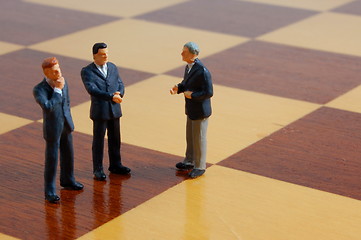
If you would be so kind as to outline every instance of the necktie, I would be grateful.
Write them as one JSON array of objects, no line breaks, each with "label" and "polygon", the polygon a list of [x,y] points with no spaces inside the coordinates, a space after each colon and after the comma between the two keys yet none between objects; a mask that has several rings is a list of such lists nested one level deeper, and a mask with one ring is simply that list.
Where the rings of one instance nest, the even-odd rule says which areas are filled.
[{"label": "necktie", "polygon": [[107,73],[105,69],[105,65],[101,65],[103,66],[100,66],[101,71],[105,78],[106,76],[107,78]]}]

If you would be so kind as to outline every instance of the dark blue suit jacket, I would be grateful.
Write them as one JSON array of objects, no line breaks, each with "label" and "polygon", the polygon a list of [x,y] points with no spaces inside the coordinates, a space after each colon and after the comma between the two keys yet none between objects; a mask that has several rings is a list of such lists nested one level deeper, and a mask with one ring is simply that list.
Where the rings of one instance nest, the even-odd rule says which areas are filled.
[{"label": "dark blue suit jacket", "polygon": [[189,73],[185,72],[183,81],[178,84],[178,93],[181,93],[185,91],[192,91],[192,99],[185,98],[185,105],[186,113],[191,120],[197,120],[209,117],[212,113],[211,102],[210,98],[213,96],[213,88],[211,76],[210,72],[208,70],[202,63],[199,59],[196,59],[194,64]]},{"label": "dark blue suit jacket", "polygon": [[124,85],[119,75],[117,67],[113,63],[109,62],[107,64],[108,70],[106,79],[103,75],[98,69],[94,63],[92,63],[85,67],[81,71],[81,77],[84,85],[87,91],[91,96],[91,101],[90,118],[93,120],[108,120],[121,117],[122,113],[120,104],[113,102],[112,100],[114,92],[119,91],[122,98],[124,94]]},{"label": "dark blue suit jacket", "polygon": [[[68,90],[68,86],[66,82],[62,91],[62,96],[58,93],[54,92],[51,86],[47,83],[45,77],[44,80],[35,86],[33,90],[33,94],[37,103],[40,105],[43,111],[43,133],[45,141],[57,141],[60,137],[62,133],[64,126],[68,126],[70,132],[74,130],[74,125],[71,114],[70,109],[70,100]],[[64,100],[62,103],[62,99]]]}]

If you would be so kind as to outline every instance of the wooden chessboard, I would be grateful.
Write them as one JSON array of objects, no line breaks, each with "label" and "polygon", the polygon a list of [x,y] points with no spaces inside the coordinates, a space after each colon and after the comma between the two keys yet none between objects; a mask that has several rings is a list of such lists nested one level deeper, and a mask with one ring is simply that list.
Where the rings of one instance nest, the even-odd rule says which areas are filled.
[{"label": "wooden chessboard", "polygon": [[[178,239],[182,240],[205,239],[236,239],[301,240],[360,239],[361,203],[361,0],[298,1],[276,0],[138,0],[61,0],[0,0],[0,157],[0,239]],[[41,63],[45,57],[57,56],[70,89],[72,113],[75,124],[74,141],[76,179],[86,186],[81,193],[57,188],[62,201],[56,205],[45,202],[43,194],[44,142],[42,135],[42,114],[32,95],[32,88],[43,79]],[[133,169],[130,177],[107,174],[107,182],[93,181],[91,155],[92,123],[89,117],[90,99],[81,81],[80,70],[92,61],[91,47],[96,42],[107,42],[110,61],[116,64],[126,87],[121,122],[123,164]],[[182,95],[171,96],[168,89],[181,80],[185,65],[180,55],[184,42],[196,41],[201,49],[200,58],[212,74],[214,86],[213,110],[208,129],[208,167],[205,176],[189,181],[185,172],[178,172],[174,165],[183,159],[185,148],[185,128],[184,101]],[[108,159],[105,153],[104,166],[108,167]]]}]

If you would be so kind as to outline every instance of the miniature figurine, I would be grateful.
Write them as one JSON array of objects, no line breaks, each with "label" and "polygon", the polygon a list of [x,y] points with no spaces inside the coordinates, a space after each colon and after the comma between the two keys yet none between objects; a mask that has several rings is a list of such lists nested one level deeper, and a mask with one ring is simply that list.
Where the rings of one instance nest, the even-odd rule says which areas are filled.
[{"label": "miniature figurine", "polygon": [[101,181],[106,179],[103,169],[104,136],[107,129],[108,142],[109,166],[108,170],[112,173],[117,174],[129,174],[131,170],[129,168],[122,165],[120,149],[121,145],[120,130],[120,118],[122,114],[120,103],[122,102],[124,94],[124,85],[119,75],[117,67],[112,63],[108,61],[108,49],[106,43],[95,43],[92,49],[94,62],[88,65],[81,70],[81,77],[84,85],[91,98],[90,118],[93,120],[93,133],[92,154],[94,179]]},{"label": "miniature figurine", "polygon": [[74,126],[70,110],[70,101],[68,89],[68,85],[62,76],[58,60],[54,57],[44,59],[42,67],[45,78],[33,88],[33,94],[37,103],[41,106],[43,113],[43,136],[46,142],[44,181],[45,199],[51,203],[55,203],[59,202],[60,198],[56,193],[56,175],[58,159],[58,150],[60,147],[60,185],[66,189],[75,190],[83,190],[83,185],[75,180],[74,175],[74,153],[73,148],[72,133]]},{"label": "miniature figurine", "polygon": [[181,170],[192,170],[189,174],[189,178],[197,178],[205,173],[206,165],[206,160],[207,140],[206,136],[208,124],[208,118],[212,115],[211,102],[210,98],[213,96],[213,88],[211,75],[207,68],[202,64],[198,57],[200,51],[198,45],[193,42],[188,42],[183,47],[182,56],[182,60],[188,63],[187,64],[182,82],[170,89],[170,94],[178,94],[183,93],[185,98],[185,111],[187,116],[186,131],[186,142],[187,144],[185,157],[183,161],[176,164],[176,167]]}]

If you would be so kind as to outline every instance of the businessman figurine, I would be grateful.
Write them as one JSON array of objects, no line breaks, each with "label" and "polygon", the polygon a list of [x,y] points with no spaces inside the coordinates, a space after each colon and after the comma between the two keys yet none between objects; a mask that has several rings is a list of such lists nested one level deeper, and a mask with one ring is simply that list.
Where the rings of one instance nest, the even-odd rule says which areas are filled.
[{"label": "businessman figurine", "polygon": [[93,134],[92,153],[94,178],[103,182],[106,178],[103,169],[104,136],[107,129],[108,142],[109,166],[108,170],[112,173],[119,174],[129,174],[131,170],[129,168],[122,165],[120,150],[121,145],[120,130],[120,118],[122,114],[120,103],[121,103],[124,95],[124,85],[119,75],[117,67],[112,63],[108,61],[108,49],[106,43],[95,43],[92,49],[94,62],[88,65],[81,70],[81,77],[84,85],[91,98],[90,118],[93,120]]},{"label": "businessman figurine", "polygon": [[82,190],[84,186],[80,183],[75,181],[74,174],[74,155],[72,137],[72,133],[74,126],[70,110],[70,102],[68,90],[68,86],[62,75],[58,60],[54,57],[44,59],[42,67],[45,78],[33,88],[33,94],[36,101],[41,107],[43,112],[43,136],[46,142],[44,181],[45,199],[51,203],[55,203],[59,202],[60,198],[56,193],[56,176],[58,157],[58,150],[60,147],[60,185],[66,189],[75,190]]},{"label": "businessman figurine", "polygon": [[206,136],[208,124],[208,119],[212,112],[210,99],[213,95],[213,87],[210,73],[197,57],[198,57],[200,51],[198,45],[193,42],[188,42],[183,47],[182,58],[187,64],[182,82],[174,86],[170,90],[170,94],[183,93],[185,98],[185,111],[187,116],[186,131],[186,141],[187,145],[185,157],[183,161],[176,164],[176,167],[181,170],[192,170],[189,174],[189,178],[197,178],[205,173],[206,165],[206,159],[207,141]]}]

